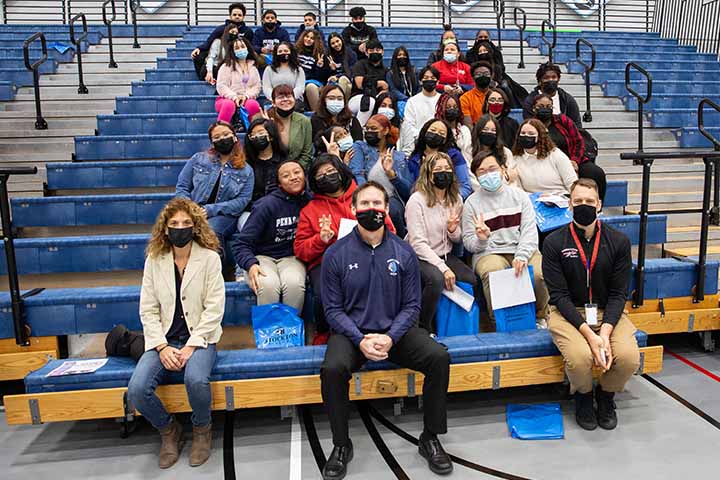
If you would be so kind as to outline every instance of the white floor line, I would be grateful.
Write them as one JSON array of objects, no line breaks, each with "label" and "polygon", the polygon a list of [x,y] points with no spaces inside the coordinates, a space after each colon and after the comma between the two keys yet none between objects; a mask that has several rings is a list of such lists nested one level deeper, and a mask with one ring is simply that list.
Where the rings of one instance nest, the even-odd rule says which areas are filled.
[{"label": "white floor line", "polygon": [[302,433],[299,421],[299,411],[296,406],[292,419],[291,434],[290,459],[289,480],[302,480]]}]

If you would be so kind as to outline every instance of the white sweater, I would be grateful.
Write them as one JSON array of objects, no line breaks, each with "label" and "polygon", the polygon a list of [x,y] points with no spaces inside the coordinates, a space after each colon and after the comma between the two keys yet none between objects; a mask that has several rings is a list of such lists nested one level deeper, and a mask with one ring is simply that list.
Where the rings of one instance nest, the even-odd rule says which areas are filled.
[{"label": "white sweater", "polygon": [[535,154],[524,153],[514,157],[517,168],[519,186],[528,193],[543,192],[569,192],[571,186],[578,177],[568,157],[560,149],[556,148],[545,158],[539,160]]},{"label": "white sweater", "polygon": [[398,148],[409,157],[412,153],[420,130],[427,121],[434,118],[436,106],[440,96],[436,91],[433,97],[426,96],[422,91],[408,99],[404,112],[404,116],[399,139]]}]

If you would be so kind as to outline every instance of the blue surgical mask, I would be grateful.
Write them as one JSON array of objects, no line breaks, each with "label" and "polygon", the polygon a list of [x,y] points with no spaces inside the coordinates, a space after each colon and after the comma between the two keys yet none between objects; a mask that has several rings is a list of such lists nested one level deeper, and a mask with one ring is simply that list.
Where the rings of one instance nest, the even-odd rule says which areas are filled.
[{"label": "blue surgical mask", "polygon": [[338,146],[340,151],[342,152],[346,152],[347,151],[351,148],[353,144],[353,140],[351,136],[349,135],[348,135],[343,138],[337,141]]},{"label": "blue surgical mask", "polygon": [[238,50],[234,50],[235,55],[238,59],[243,60],[244,60],[247,58],[248,54],[248,50],[246,49],[236,49]]},{"label": "blue surgical mask", "polygon": [[443,55],[443,57],[445,61],[449,63],[453,63],[456,62],[457,58],[457,55],[453,53],[448,53]]},{"label": "blue surgical mask", "polygon": [[388,107],[380,107],[378,110],[378,114],[384,115],[389,119],[387,120],[391,120],[395,117],[395,112],[392,108]]},{"label": "blue surgical mask", "polygon": [[340,100],[334,100],[326,99],[326,107],[329,113],[333,115],[336,115],[343,111],[345,106],[344,101]]},{"label": "blue surgical mask", "polygon": [[494,192],[498,190],[502,185],[502,178],[499,171],[494,171],[485,174],[478,177],[478,181],[481,187],[485,190],[490,192]]}]

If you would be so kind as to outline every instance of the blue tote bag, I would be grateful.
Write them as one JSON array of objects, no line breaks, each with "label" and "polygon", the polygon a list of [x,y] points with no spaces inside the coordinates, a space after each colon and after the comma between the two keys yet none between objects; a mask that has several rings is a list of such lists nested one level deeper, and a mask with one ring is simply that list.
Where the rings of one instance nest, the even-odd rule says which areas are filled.
[{"label": "blue tote bag", "polygon": [[281,303],[261,305],[253,306],[251,313],[256,345],[257,349],[282,348],[304,346],[304,324],[295,308]]}]

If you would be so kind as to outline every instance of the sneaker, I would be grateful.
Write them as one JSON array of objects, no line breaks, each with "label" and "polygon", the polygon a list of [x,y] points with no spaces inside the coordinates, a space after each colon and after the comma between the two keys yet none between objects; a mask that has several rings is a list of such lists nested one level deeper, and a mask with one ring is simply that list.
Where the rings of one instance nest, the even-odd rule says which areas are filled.
[{"label": "sneaker", "polygon": [[593,405],[593,392],[591,392],[584,394],[577,392],[575,394],[576,420],[579,426],[586,430],[591,431],[597,428],[598,424]]},{"label": "sneaker", "polygon": [[335,446],[323,469],[322,474],[323,480],[341,480],[346,476],[347,470],[347,466],[353,458],[353,447],[351,441],[347,447],[341,447]]},{"label": "sneaker", "polygon": [[544,318],[540,318],[536,319],[536,328],[545,330],[549,328],[548,327],[547,320]]},{"label": "sneaker", "polygon": [[449,475],[453,470],[453,463],[449,456],[444,450],[438,438],[434,435],[429,435],[424,433],[420,436],[418,450],[421,456],[427,460],[429,468],[432,472],[441,475]]},{"label": "sneaker", "polygon": [[596,390],[597,410],[597,422],[602,429],[609,430],[615,429],[617,425],[616,405],[614,401],[614,393],[610,392],[605,392],[599,385]]}]

